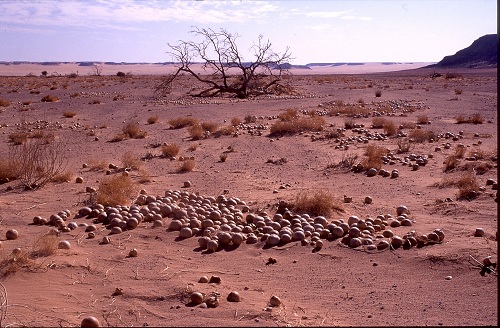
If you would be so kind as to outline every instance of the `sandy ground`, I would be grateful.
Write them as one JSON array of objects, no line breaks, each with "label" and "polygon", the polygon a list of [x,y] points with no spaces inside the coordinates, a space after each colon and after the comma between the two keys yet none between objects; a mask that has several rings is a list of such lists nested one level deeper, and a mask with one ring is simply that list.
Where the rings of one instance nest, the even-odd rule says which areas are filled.
[{"label": "sandy ground", "polygon": [[[0,184],[1,322],[2,326],[78,326],[85,316],[95,316],[103,326],[447,326],[498,325],[498,280],[496,272],[483,276],[472,258],[497,260],[497,192],[487,180],[497,181],[497,70],[461,70],[455,78],[429,77],[435,70],[425,69],[374,74],[316,75],[295,74],[291,84],[297,93],[277,97],[261,96],[246,100],[224,98],[202,99],[186,96],[186,91],[202,87],[186,77],[176,82],[171,94],[157,99],[152,92],[161,77],[152,75],[111,76],[47,77],[1,77],[0,98],[13,103],[0,109],[0,158],[5,161],[14,147],[8,138],[13,132],[42,130],[53,133],[67,161],[70,182],[50,183],[37,190],[25,191],[17,179]],[[109,244],[100,243],[111,231],[102,224],[76,214],[91,200],[86,187],[99,188],[99,182],[124,173],[119,169],[108,169],[110,162],[122,168],[123,155],[128,152],[143,160],[139,171],[131,170],[129,175],[138,186],[131,203],[141,190],[160,201],[169,192],[197,200],[220,199],[219,208],[228,208],[222,198],[241,201],[235,206],[245,222],[248,213],[273,218],[280,200],[293,204],[300,191],[312,195],[327,189],[344,210],[327,216],[328,223],[338,219],[347,222],[349,217],[395,220],[398,205],[406,205],[412,226],[384,227],[400,237],[412,231],[419,235],[428,234],[440,228],[446,237],[439,243],[418,247],[378,250],[365,246],[351,248],[334,238],[323,239],[322,249],[297,241],[270,247],[262,240],[209,252],[199,248],[198,237],[179,238],[179,232],[167,229],[173,220],[172,215],[161,218],[163,227],[154,227],[152,222],[141,221],[137,228],[111,235]],[[386,171],[399,170],[399,178],[375,176],[332,168],[344,158],[356,155],[361,162],[368,144],[388,148],[397,158],[382,165]],[[283,136],[269,136],[270,128],[287,109],[317,112],[326,122],[322,131]],[[52,227],[32,224],[35,215],[46,219],[64,210],[71,212],[64,225],[75,222],[79,227],[59,234],[57,241],[68,240],[72,248],[55,250],[53,254],[35,257],[36,243]],[[172,129],[169,120],[186,116],[228,127],[234,118],[256,117],[256,122],[238,126],[237,134],[193,140],[186,128]],[[397,153],[404,136],[383,136],[385,130],[370,128],[376,116],[404,126],[404,134],[419,129],[439,135],[434,142],[412,143],[408,153]],[[474,200],[459,199],[457,186],[436,187],[464,175],[474,167],[480,190]],[[330,115],[333,102],[340,100],[367,109],[362,116],[350,117],[346,114]],[[110,142],[129,122],[138,122],[147,137]],[[218,308],[193,306],[188,300],[192,291],[219,296]],[[466,152],[455,169],[444,173],[444,162],[462,143]],[[175,160],[160,157],[160,144],[178,144],[181,150]],[[457,116],[469,117],[475,113],[484,119],[482,124],[456,124]],[[193,157],[196,165],[192,172],[179,173],[180,159]],[[404,157],[423,155],[429,162],[415,170]],[[220,276],[220,283],[199,283],[201,277]],[[330,136],[350,122],[360,128],[342,130],[337,139]],[[17,240],[6,240],[6,231],[15,228],[19,233]],[[242,302],[227,302],[227,295],[236,290]],[[371,235],[374,244],[390,239],[381,236],[382,230]],[[89,238],[86,225],[96,225],[95,238]],[[41,102],[46,94],[58,97],[58,102]],[[272,295],[282,300],[280,306],[269,306]],[[481,238],[473,236],[478,227],[486,232]],[[153,125],[146,122],[152,115],[159,118]],[[430,124],[414,125],[425,116]],[[77,114],[70,119],[62,114],[71,111]],[[370,205],[364,202],[366,195],[374,200]],[[472,161],[473,153],[484,155]],[[344,196],[352,197],[352,202],[344,202]],[[128,256],[136,248],[138,257]],[[75,183],[77,177],[83,177],[83,183]]]}]

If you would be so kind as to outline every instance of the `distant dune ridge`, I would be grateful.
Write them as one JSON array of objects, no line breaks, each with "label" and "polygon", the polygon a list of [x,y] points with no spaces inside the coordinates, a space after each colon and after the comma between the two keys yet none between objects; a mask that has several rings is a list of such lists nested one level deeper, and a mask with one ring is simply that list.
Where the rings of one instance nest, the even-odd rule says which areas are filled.
[{"label": "distant dune ridge", "polygon": [[489,34],[481,37],[476,40],[468,47],[457,52],[454,55],[446,56],[439,62],[427,67],[444,68],[496,68],[498,60],[498,41],[497,34]]}]

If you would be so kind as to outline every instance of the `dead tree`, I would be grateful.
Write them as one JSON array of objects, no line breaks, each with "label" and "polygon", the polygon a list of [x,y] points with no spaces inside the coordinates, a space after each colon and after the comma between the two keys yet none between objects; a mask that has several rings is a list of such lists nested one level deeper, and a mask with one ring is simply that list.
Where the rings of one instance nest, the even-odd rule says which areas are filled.
[{"label": "dead tree", "polygon": [[[253,94],[266,93],[273,89],[279,89],[284,76],[289,74],[288,70],[289,66],[288,62],[292,59],[288,46],[283,54],[274,52],[270,40],[264,41],[261,34],[250,50],[254,56],[253,61],[246,63],[235,41],[239,36],[231,33],[224,29],[217,31],[210,29],[202,29],[196,28],[190,32],[203,38],[201,42],[189,41],[181,41],[176,45],[167,44],[172,51],[166,52],[172,56],[176,66],[175,73],[165,76],[161,83],[155,87],[155,93],[162,95],[170,93],[172,83],[179,75],[186,73],[207,86],[207,88],[192,96],[209,97],[226,94],[231,94],[239,98],[246,98]],[[206,74],[198,74],[192,69],[196,59],[200,60]]]}]

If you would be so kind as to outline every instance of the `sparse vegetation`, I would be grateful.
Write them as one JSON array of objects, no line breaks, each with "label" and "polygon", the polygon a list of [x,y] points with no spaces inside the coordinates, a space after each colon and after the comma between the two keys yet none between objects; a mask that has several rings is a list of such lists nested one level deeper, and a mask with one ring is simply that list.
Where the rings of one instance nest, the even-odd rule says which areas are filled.
[{"label": "sparse vegetation", "polygon": [[376,90],[375,93],[376,98],[377,97],[381,97],[382,93],[382,91],[380,90]]},{"label": "sparse vegetation", "polygon": [[11,105],[11,102],[8,100],[1,98],[0,99],[0,107],[7,107]]},{"label": "sparse vegetation", "polygon": [[55,96],[49,95],[44,96],[41,100],[43,102],[55,102],[59,101],[59,98]]},{"label": "sparse vegetation", "polygon": [[217,138],[224,136],[234,135],[236,132],[237,131],[235,127],[233,126],[223,126],[219,128],[213,133],[213,135],[216,139]]},{"label": "sparse vegetation", "polygon": [[122,156],[121,162],[123,168],[129,168],[136,171],[140,169],[141,168],[143,163],[140,158],[129,151],[126,151]]},{"label": "sparse vegetation", "polygon": [[462,174],[453,176],[446,176],[441,183],[435,185],[441,188],[446,187],[456,187],[459,189],[458,194],[458,199],[462,199],[471,200],[475,198],[479,195],[480,187],[475,174],[473,171],[467,171]]},{"label": "sparse vegetation", "polygon": [[15,145],[20,145],[26,142],[28,139],[29,134],[25,132],[16,132],[9,134],[9,140]]},{"label": "sparse vegetation", "polygon": [[51,180],[51,182],[58,183],[63,183],[70,182],[72,179],[74,174],[70,171],[64,171],[54,176]]},{"label": "sparse vegetation", "polygon": [[3,183],[13,180],[17,179],[17,174],[16,169],[14,165],[15,164],[11,162],[9,158],[5,158],[3,157],[1,158],[0,159],[0,184]]},{"label": "sparse vegetation", "polygon": [[63,114],[64,117],[67,118],[74,118],[72,117],[76,116],[77,113],[73,111],[65,111]]},{"label": "sparse vegetation", "polygon": [[179,168],[179,172],[183,173],[188,172],[190,172],[194,170],[196,164],[194,159],[185,159],[181,164]]},{"label": "sparse vegetation", "polygon": [[420,115],[418,115],[417,118],[417,124],[429,124],[430,122],[429,117],[428,119],[428,115],[424,114]]},{"label": "sparse vegetation", "polygon": [[242,120],[240,118],[236,117],[235,117],[231,119],[231,125],[233,126],[237,126],[241,124],[242,122]]},{"label": "sparse vegetation", "polygon": [[179,117],[172,119],[168,121],[172,128],[177,129],[183,128],[188,126],[192,126],[198,124],[199,124],[199,120],[193,117],[186,116],[184,117]]},{"label": "sparse vegetation", "polygon": [[350,170],[356,163],[358,158],[358,154],[352,154],[347,152],[343,152],[342,155],[341,159],[337,162],[331,163],[327,165],[327,169],[342,170]]},{"label": "sparse vegetation", "polygon": [[201,124],[196,124],[188,127],[188,132],[192,140],[199,140],[203,138],[205,130],[203,128]]},{"label": "sparse vegetation", "polygon": [[41,139],[30,139],[21,145],[10,147],[9,158],[16,171],[15,175],[18,176],[25,189],[36,189],[42,187],[47,183],[63,172],[67,163],[67,159],[63,145],[59,142],[46,143]]},{"label": "sparse vegetation", "polygon": [[413,129],[408,135],[411,140],[416,143],[422,143],[430,140],[435,138],[435,136],[434,132],[429,130],[423,129]]},{"label": "sparse vegetation", "polygon": [[461,91],[463,90],[459,88],[455,88],[454,93],[457,95],[461,95],[463,91]]},{"label": "sparse vegetation", "polygon": [[162,145],[161,150],[163,156],[167,158],[173,158],[179,154],[180,148],[178,144],[172,143],[174,144],[166,144]]},{"label": "sparse vegetation", "polygon": [[332,211],[341,212],[345,212],[341,201],[337,199],[327,190],[319,189],[321,190],[306,190],[308,191],[303,190],[297,194],[293,203],[291,207],[295,212],[300,213],[307,213],[311,215],[318,216],[330,216],[332,213]]},{"label": "sparse vegetation", "polygon": [[460,115],[456,117],[456,123],[459,124],[469,123],[470,124],[481,124],[484,122],[484,118],[478,113],[476,113],[468,117],[464,117],[463,115]]},{"label": "sparse vegetation", "polygon": [[149,124],[153,124],[157,123],[159,118],[158,119],[158,115],[154,115],[149,117],[148,116],[147,123]]},{"label": "sparse vegetation", "polygon": [[321,131],[326,124],[325,120],[320,116],[316,116],[300,117],[295,109],[290,109],[283,113],[279,115],[280,120],[272,125],[270,129],[270,136],[278,136],[290,134],[296,134],[302,132]]},{"label": "sparse vegetation", "polygon": [[387,154],[387,149],[383,147],[377,146],[373,144],[369,144],[366,148],[364,154],[367,157],[362,160],[361,164],[362,164],[364,168],[374,168],[378,170],[382,167],[383,162],[381,157]]},{"label": "sparse vegetation", "polygon": [[109,178],[102,180],[99,184],[97,194],[97,203],[101,204],[104,206],[108,206],[125,205],[129,204],[131,200],[135,194],[137,186],[132,180],[129,176],[120,175],[116,175]]}]

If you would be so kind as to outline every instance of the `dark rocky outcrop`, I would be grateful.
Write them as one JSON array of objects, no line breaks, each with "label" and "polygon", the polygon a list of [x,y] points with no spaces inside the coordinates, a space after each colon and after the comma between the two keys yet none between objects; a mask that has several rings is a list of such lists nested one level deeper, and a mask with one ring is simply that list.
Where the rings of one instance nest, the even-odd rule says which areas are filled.
[{"label": "dark rocky outcrop", "polygon": [[493,68],[497,67],[498,55],[498,41],[497,34],[489,34],[481,37],[476,40],[468,47],[457,52],[456,54],[444,57],[441,61],[427,67],[440,68]]}]

